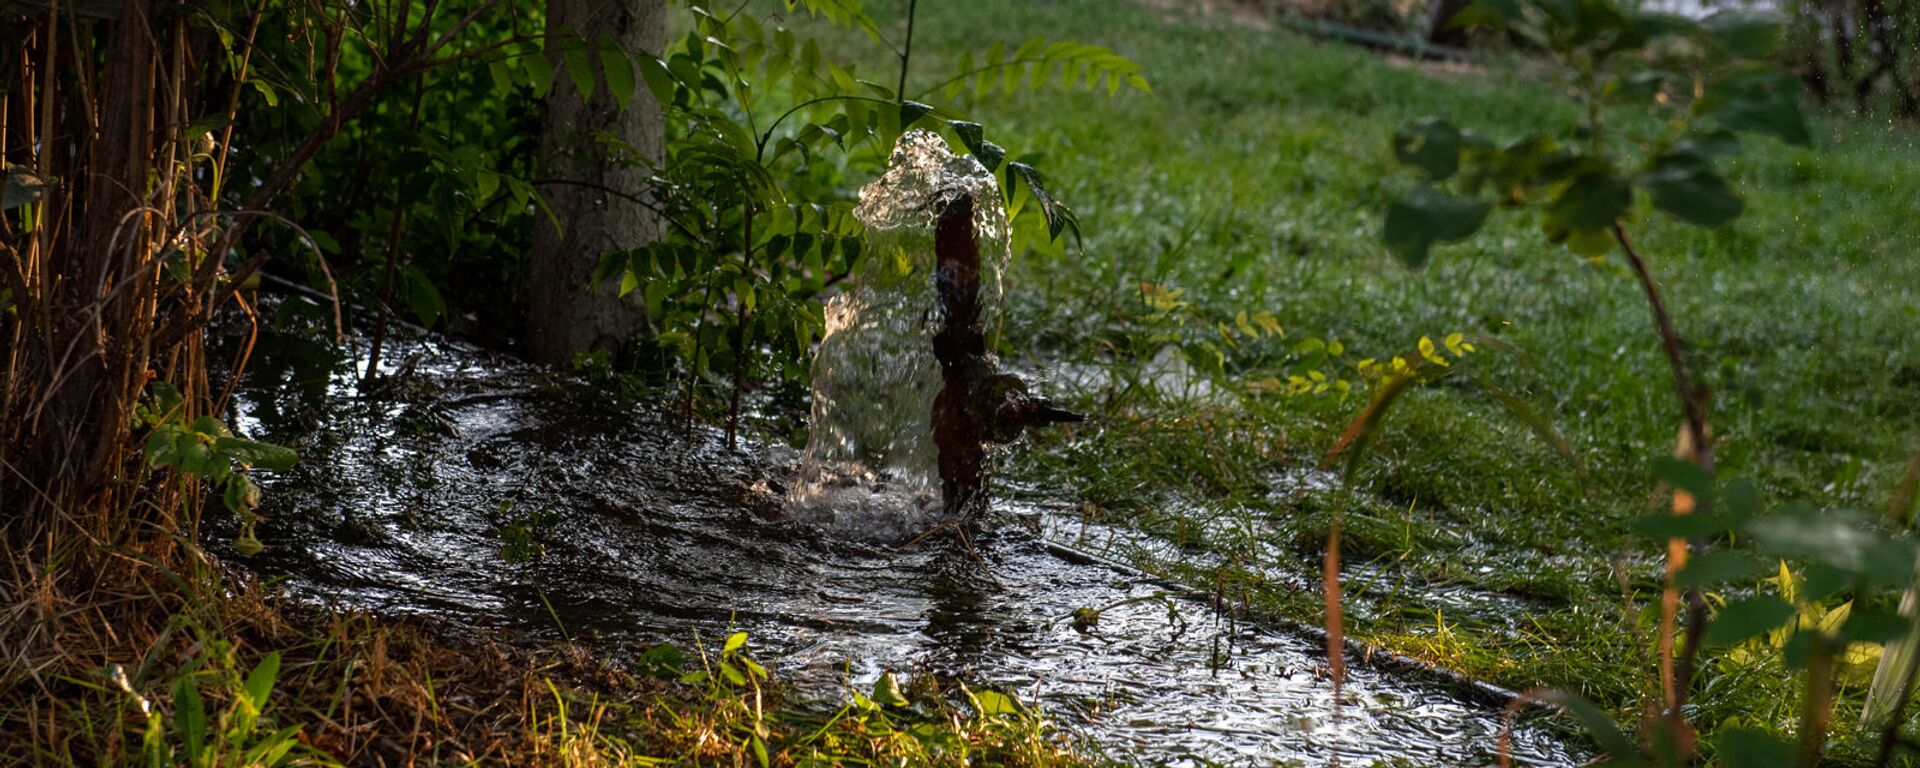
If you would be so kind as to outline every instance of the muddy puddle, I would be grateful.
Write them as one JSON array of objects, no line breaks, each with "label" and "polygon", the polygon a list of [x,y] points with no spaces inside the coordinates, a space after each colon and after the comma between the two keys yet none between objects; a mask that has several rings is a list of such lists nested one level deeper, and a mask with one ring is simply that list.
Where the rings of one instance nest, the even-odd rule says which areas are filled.
[{"label": "muddy puddle", "polygon": [[[636,654],[659,642],[713,641],[733,628],[748,631],[759,656],[809,699],[832,703],[887,670],[952,675],[1036,701],[1118,758],[1154,764],[1483,766],[1495,763],[1501,712],[1440,684],[1355,666],[1337,715],[1316,639],[1218,618],[1204,600],[1184,596],[1124,568],[1063,555],[1043,538],[1071,538],[1062,517],[1030,505],[1001,504],[1006,518],[977,544],[990,574],[949,546],[924,546],[903,552],[822,532],[781,518],[779,500],[792,470],[793,452],[746,443],[731,453],[715,430],[698,427],[689,439],[652,406],[608,399],[581,383],[472,350],[441,344],[403,343],[392,357],[405,372],[381,399],[359,397],[353,368],[321,350],[280,349],[263,357],[283,364],[250,370],[234,421],[246,434],[299,446],[300,468],[270,481],[260,537],[269,547],[252,564],[302,597],[390,614],[423,616],[461,628],[538,641],[571,638],[612,654]],[[1571,765],[1579,762],[1551,734],[1523,726],[1512,747],[1517,765]],[[1087,608],[1100,610],[1097,625],[1074,627],[1073,614]]]}]

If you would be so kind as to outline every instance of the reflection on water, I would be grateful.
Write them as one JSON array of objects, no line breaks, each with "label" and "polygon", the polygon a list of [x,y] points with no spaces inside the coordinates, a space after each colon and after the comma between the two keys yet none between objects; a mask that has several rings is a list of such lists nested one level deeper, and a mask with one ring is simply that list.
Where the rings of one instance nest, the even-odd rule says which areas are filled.
[{"label": "reflection on water", "polygon": [[[657,642],[747,629],[780,675],[815,700],[833,699],[889,669],[956,675],[1037,700],[1119,756],[1160,763],[1299,761],[1353,766],[1394,759],[1421,765],[1477,766],[1491,764],[1499,713],[1428,686],[1357,668],[1345,690],[1354,702],[1335,718],[1315,643],[1290,634],[1218,620],[1201,601],[1155,595],[1164,589],[1121,569],[1059,557],[1017,525],[979,541],[990,579],[965,555],[938,548],[901,553],[831,535],[780,515],[793,458],[732,454],[706,430],[686,441],[646,408],[602,402],[579,384],[470,351],[403,344],[396,360],[414,359],[415,373],[390,401],[356,399],[345,367],[317,362],[251,372],[236,423],[255,436],[302,443],[303,463],[268,487],[259,567],[308,597],[533,640],[571,637],[613,654],[633,654]],[[1576,762],[1549,736],[1522,728],[1516,753],[1522,765],[1569,765]],[[544,550],[536,560],[512,564],[502,554],[503,540],[516,530]],[[1083,633],[1069,619],[1077,609],[1105,607],[1096,626]]]}]

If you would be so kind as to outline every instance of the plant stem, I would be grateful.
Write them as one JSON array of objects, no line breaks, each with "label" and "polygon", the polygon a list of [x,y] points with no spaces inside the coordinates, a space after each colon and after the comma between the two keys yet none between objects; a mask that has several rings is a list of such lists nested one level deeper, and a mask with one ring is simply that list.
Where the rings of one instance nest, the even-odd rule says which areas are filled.
[{"label": "plant stem", "polygon": [[909,5],[906,36],[904,41],[897,89],[896,94],[898,100],[904,104],[906,97],[906,87],[910,63],[910,59],[913,39],[914,21],[917,8],[917,0],[910,0]]},{"label": "plant stem", "polygon": [[1339,712],[1345,673],[1343,612],[1340,555],[1342,510],[1336,509],[1330,525],[1323,565],[1324,628],[1326,632],[1326,648],[1330,675],[1333,687],[1334,711]]},{"label": "plant stem", "polygon": [[1802,706],[1802,719],[1800,733],[1800,751],[1796,764],[1799,768],[1815,768],[1819,765],[1833,702],[1832,688],[1834,680],[1835,655],[1840,649],[1833,646],[1826,636],[1817,634],[1813,637]]},{"label": "plant stem", "polygon": [[[1685,364],[1680,338],[1658,288],[1644,260],[1634,248],[1624,228],[1616,221],[1612,231],[1627,256],[1646,296],[1671,370],[1676,392],[1681,404],[1690,440],[1693,462],[1709,473],[1715,470],[1715,458],[1708,435],[1703,395],[1693,386]],[[1687,641],[1683,654],[1669,681],[1673,692],[1667,714],[1673,737],[1680,738],[1686,727],[1684,710],[1700,647],[1700,641],[1707,622],[1707,607],[1697,588],[1689,587],[1685,592]],[[1695,499],[1695,512],[1705,514],[1706,499]]]},{"label": "plant stem", "polygon": [[1915,688],[1916,678],[1920,678],[1920,665],[1910,664],[1907,668],[1905,674],[1900,683],[1900,693],[1884,727],[1877,756],[1872,765],[1879,766],[1889,765],[1895,749],[1901,741],[1901,732],[1905,719],[1906,710]]},{"label": "plant stem", "polygon": [[[734,347],[734,364],[728,422],[726,431],[728,450],[737,450],[737,434],[739,421],[741,392],[746,372],[749,310],[744,296],[736,295],[737,311],[737,320]],[[751,274],[751,255],[754,237],[754,205],[747,203],[744,210],[744,239],[742,244],[743,276]]]},{"label": "plant stem", "polygon": [[1648,299],[1670,368],[1690,436],[1695,460],[1702,468],[1710,472],[1714,471],[1714,456],[1707,432],[1707,422],[1701,393],[1694,388],[1683,358],[1682,342],[1655,282],[1645,262],[1632,245],[1623,227],[1617,223],[1612,226],[1617,242],[1621,245]]},{"label": "plant stem", "polygon": [[[391,215],[387,255],[382,282],[380,305],[377,309],[378,318],[370,351],[369,361],[361,382],[362,389],[379,377],[378,368],[389,326],[389,318],[393,311],[392,304],[394,286],[400,249],[400,238],[403,232],[408,201],[401,199],[401,184],[395,183],[394,209]],[[427,76],[423,75],[416,80],[416,92],[408,125],[410,132],[418,133],[425,90],[424,85]]]}]

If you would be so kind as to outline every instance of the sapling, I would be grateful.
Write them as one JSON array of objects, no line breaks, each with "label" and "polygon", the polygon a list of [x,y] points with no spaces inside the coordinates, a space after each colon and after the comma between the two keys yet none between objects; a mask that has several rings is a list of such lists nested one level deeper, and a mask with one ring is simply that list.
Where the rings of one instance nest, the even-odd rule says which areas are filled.
[{"label": "sapling", "polygon": [[[1783,19],[1764,14],[1725,11],[1700,21],[1622,8],[1609,0],[1478,0],[1459,14],[1454,23],[1502,30],[1555,61],[1584,116],[1571,130],[1531,134],[1505,144],[1432,116],[1406,125],[1394,138],[1395,157],[1418,172],[1421,181],[1390,204],[1382,233],[1386,246],[1411,269],[1424,267],[1435,244],[1466,240],[1479,230],[1495,207],[1537,217],[1545,239],[1597,264],[1614,254],[1624,259],[1646,297],[1668,366],[1682,418],[1682,452],[1701,475],[1711,479],[1716,463],[1707,421],[1708,391],[1689,370],[1682,341],[1654,274],[1630,235],[1643,195],[1654,208],[1691,226],[1724,228],[1740,215],[1745,204],[1718,172],[1717,163],[1740,150],[1739,134],[1759,134],[1801,144],[1810,138],[1800,111],[1797,81],[1771,61],[1784,27]],[[1683,712],[1709,614],[1699,586],[1681,584],[1692,535],[1669,535],[1669,557],[1661,634],[1664,735],[1672,752],[1692,754],[1692,737]],[[1711,480],[1706,488],[1675,486],[1674,513],[1704,516],[1710,512]],[[1685,605],[1685,649],[1675,659],[1671,646],[1679,604]]]}]

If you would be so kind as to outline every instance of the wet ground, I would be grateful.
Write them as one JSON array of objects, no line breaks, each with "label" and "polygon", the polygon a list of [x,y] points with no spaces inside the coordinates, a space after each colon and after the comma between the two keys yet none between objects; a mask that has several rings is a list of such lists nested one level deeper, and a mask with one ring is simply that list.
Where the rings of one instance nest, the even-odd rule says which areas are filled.
[{"label": "wet ground", "polygon": [[[1355,666],[1337,715],[1317,639],[1219,617],[1206,604],[1119,566],[1063,555],[1044,539],[1085,541],[1069,517],[1006,503],[997,529],[977,542],[986,569],[948,545],[907,549],[833,536],[781,518],[779,498],[792,464],[791,452],[746,444],[733,453],[712,428],[684,435],[651,405],[611,399],[580,383],[461,347],[406,343],[392,357],[404,371],[379,399],[359,397],[352,368],[310,342],[280,340],[279,367],[252,370],[234,422],[249,435],[298,445],[301,467],[269,483],[261,536],[268,548],[254,564],[305,597],[533,640],[573,638],[615,655],[745,629],[762,658],[805,696],[828,702],[890,670],[952,675],[1036,701],[1119,757],[1160,764],[1491,765],[1501,725],[1499,709],[1437,683]],[[1513,741],[1516,765],[1570,765],[1577,762],[1552,736],[1524,726]],[[1080,609],[1098,610],[1098,624],[1075,627]]]}]

